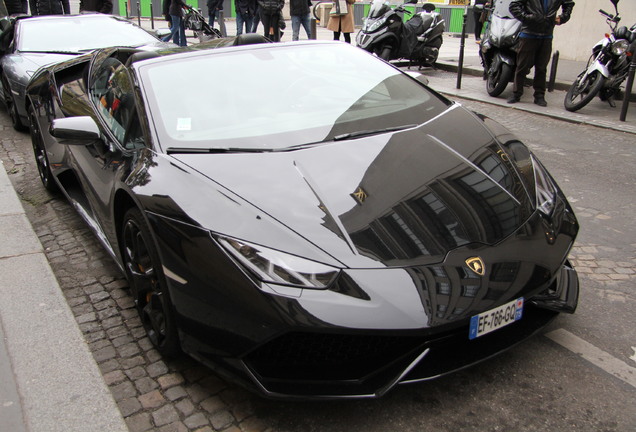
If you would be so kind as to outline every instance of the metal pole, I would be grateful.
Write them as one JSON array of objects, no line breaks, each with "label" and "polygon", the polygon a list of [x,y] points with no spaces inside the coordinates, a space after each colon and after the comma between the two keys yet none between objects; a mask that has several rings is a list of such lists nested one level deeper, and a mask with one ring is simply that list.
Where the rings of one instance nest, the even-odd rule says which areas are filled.
[{"label": "metal pole", "polygon": [[137,2],[137,11],[138,25],[141,26],[141,17],[140,2]]},{"label": "metal pole", "polygon": [[462,28],[459,57],[458,72],[456,87],[457,89],[461,89],[461,84],[463,68],[464,52],[465,46],[466,30],[467,14],[468,8],[467,5],[464,9]]},{"label": "metal pole", "polygon": [[632,53],[632,59],[629,67],[627,83],[626,82],[625,92],[621,108],[620,121],[625,121],[628,108],[629,101],[631,96],[634,80],[636,72],[636,41],[633,41],[629,49]]},{"label": "metal pole", "polygon": [[151,29],[155,30],[154,29],[154,18],[153,5],[151,1],[150,6],[150,11]]},{"label": "metal pole", "polygon": [[317,21],[315,18],[311,18],[310,24],[311,34],[309,39],[314,40],[318,39],[317,38]]},{"label": "metal pole", "polygon": [[555,84],[556,74],[558,65],[559,55],[559,50],[555,51],[552,57],[550,73],[549,81],[548,86],[548,92],[553,92]]},{"label": "metal pole", "polygon": [[124,2],[125,9],[126,13],[126,19],[129,19],[128,2]]}]

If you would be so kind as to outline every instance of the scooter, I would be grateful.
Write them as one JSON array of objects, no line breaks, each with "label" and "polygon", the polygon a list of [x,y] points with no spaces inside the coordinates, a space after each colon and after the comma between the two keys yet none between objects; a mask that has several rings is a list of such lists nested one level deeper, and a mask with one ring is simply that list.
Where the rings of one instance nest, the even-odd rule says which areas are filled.
[{"label": "scooter", "polygon": [[[408,0],[403,4],[393,8],[384,0],[373,0],[367,17],[363,26],[356,36],[356,40],[358,47],[375,54],[386,61],[397,59],[407,59],[422,66],[432,66],[438,58],[439,50],[443,41],[443,33],[445,29],[445,22],[439,13],[435,12],[436,5],[427,3],[422,6],[423,10],[414,14],[406,9],[406,5],[416,4],[418,0]],[[403,22],[404,14],[413,15],[408,21]]]},{"label": "scooter", "polygon": [[620,87],[627,76],[632,56],[636,54],[636,24],[632,25],[629,29],[625,26],[617,27],[620,19],[617,7],[619,0],[610,0],[615,8],[615,16],[602,10],[598,11],[604,16],[611,30],[611,34],[608,34],[593,47],[592,53],[585,69],[576,79],[566,94],[564,104],[566,110],[573,112],[585,106],[598,94],[601,99],[608,102],[614,108],[613,96],[620,92]]},{"label": "scooter", "polygon": [[495,0],[489,11],[488,25],[480,45],[480,55],[484,69],[484,76],[487,92],[490,96],[497,97],[504,91],[508,83],[512,81],[516,65],[516,47],[521,26],[521,22],[513,17],[509,10],[509,6],[512,0]]}]

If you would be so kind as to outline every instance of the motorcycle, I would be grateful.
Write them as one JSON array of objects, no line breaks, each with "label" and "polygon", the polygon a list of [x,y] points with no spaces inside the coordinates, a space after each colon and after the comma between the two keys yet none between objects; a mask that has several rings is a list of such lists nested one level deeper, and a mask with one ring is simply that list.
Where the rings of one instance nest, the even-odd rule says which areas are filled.
[{"label": "motorcycle", "polygon": [[616,106],[612,97],[620,92],[620,87],[628,74],[631,58],[634,54],[636,43],[636,24],[632,25],[629,29],[625,26],[618,26],[621,19],[617,7],[619,0],[611,0],[617,14],[613,15],[602,10],[598,10],[605,18],[611,30],[611,34],[606,34],[604,38],[595,44],[585,69],[576,79],[567,92],[564,102],[565,109],[572,112],[578,110],[586,105],[598,94],[601,100],[607,101],[612,107]]},{"label": "motorcycle", "polygon": [[[404,4],[391,8],[387,0],[373,0],[367,17],[361,29],[356,36],[356,40],[358,47],[375,54],[387,61],[397,59],[407,59],[422,66],[431,66],[436,62],[443,39],[443,33],[445,29],[445,22],[439,13],[435,12],[436,6],[430,3],[424,3],[421,12],[413,13],[406,9],[406,5],[416,4],[418,0],[407,0]],[[404,22],[403,18],[405,14],[413,15],[408,21]]]},{"label": "motorcycle", "polygon": [[521,26],[521,22],[513,17],[509,11],[509,6],[512,0],[495,0],[489,11],[488,25],[482,40],[479,52],[484,70],[484,78],[486,82],[486,90],[489,95],[495,97],[501,94],[512,80],[516,66],[516,47]]}]

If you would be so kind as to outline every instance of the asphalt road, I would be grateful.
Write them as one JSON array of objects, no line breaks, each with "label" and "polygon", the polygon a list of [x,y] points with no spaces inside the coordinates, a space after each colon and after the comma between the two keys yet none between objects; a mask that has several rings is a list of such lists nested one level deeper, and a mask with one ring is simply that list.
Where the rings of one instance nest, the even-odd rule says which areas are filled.
[{"label": "asphalt road", "polygon": [[79,325],[131,431],[186,431],[271,432],[396,431],[636,431],[636,292],[636,228],[633,222],[636,176],[634,172],[636,149],[633,135],[576,124],[467,100],[464,104],[505,124],[532,148],[549,169],[572,202],[581,224],[581,232],[571,257],[579,272],[582,289],[578,313],[559,317],[544,333],[493,359],[462,372],[430,382],[400,387],[382,399],[344,402],[276,402],[262,399],[220,379],[210,370],[189,359],[164,360],[151,347],[132,306],[125,280],[92,234],[63,198],[46,193],[38,178],[28,135],[12,131],[6,111],[0,110],[0,155]]}]

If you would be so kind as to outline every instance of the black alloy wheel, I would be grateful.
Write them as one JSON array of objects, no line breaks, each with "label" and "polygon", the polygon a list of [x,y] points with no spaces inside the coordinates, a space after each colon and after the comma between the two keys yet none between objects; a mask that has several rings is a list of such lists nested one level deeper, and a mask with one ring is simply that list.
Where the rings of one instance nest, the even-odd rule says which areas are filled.
[{"label": "black alloy wheel", "polygon": [[573,112],[579,110],[590,102],[601,90],[605,82],[605,78],[597,69],[588,74],[583,73],[578,77],[569,89],[565,97],[564,106],[568,111]]},{"label": "black alloy wheel", "polygon": [[29,109],[30,131],[32,145],[36,164],[40,178],[45,188],[50,192],[55,193],[59,191],[58,186],[54,179],[51,171],[49,162],[39,126],[37,122],[35,113],[31,107]]},{"label": "black alloy wheel", "polygon": [[172,303],[169,294],[156,248],[148,226],[140,211],[136,208],[130,208],[124,216],[121,237],[123,260],[127,277],[131,288],[131,292],[147,335],[154,346],[162,355],[170,357],[177,355],[180,351],[180,347]]},{"label": "black alloy wheel", "polygon": [[16,104],[10,89],[8,82],[8,80],[5,75],[2,75],[3,98],[3,102],[10,116],[13,128],[16,130],[21,132],[26,131],[27,128],[23,125],[18,113]]}]

